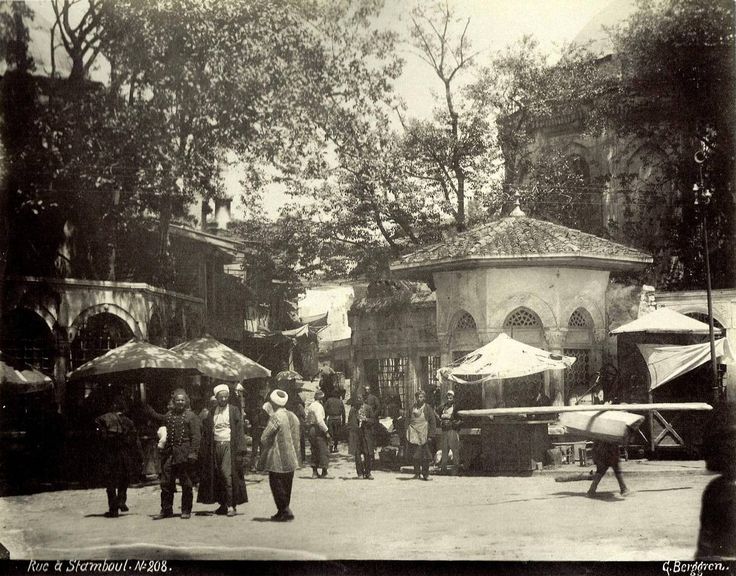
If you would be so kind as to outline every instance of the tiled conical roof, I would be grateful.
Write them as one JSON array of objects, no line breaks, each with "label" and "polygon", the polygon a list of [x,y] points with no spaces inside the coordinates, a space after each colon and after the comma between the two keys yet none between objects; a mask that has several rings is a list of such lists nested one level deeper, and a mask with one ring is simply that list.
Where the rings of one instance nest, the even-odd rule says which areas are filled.
[{"label": "tiled conical roof", "polygon": [[414,275],[418,272],[425,271],[485,267],[529,266],[568,266],[614,270],[637,270],[652,262],[650,255],[634,248],[557,224],[524,216],[510,216],[471,229],[439,243],[428,245],[402,257],[391,265],[391,270],[401,275]]}]

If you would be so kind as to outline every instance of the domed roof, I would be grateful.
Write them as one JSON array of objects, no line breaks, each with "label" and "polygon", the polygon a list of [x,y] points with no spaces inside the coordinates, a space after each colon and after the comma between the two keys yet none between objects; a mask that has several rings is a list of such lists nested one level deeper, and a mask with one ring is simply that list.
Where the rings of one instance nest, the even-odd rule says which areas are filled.
[{"label": "domed roof", "polygon": [[391,270],[399,276],[414,277],[433,271],[481,268],[544,266],[560,266],[609,270],[638,270],[653,262],[650,255],[634,248],[557,224],[524,216],[509,216],[468,230],[439,243],[428,245],[402,257],[391,265]]}]

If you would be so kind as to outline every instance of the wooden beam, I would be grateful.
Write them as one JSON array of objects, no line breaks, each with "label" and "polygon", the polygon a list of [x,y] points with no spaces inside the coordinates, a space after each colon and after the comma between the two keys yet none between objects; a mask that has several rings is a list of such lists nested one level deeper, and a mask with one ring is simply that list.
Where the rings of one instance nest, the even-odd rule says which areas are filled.
[{"label": "wooden beam", "polygon": [[465,410],[461,410],[457,413],[462,417],[477,417],[503,415],[550,414],[566,412],[590,412],[623,411],[640,412],[677,410],[690,411],[705,411],[712,410],[712,406],[706,403],[698,402],[681,402],[677,403],[660,403],[620,404],[588,405],[564,406],[522,407]]}]

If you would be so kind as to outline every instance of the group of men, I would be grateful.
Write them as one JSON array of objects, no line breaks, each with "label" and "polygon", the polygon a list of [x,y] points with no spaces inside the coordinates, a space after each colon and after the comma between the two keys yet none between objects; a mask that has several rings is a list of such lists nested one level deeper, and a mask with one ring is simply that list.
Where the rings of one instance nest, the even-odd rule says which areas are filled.
[{"label": "group of men", "polygon": [[[174,391],[169,410],[162,415],[144,404],[144,415],[165,427],[165,437],[160,446],[160,463],[161,509],[157,519],[172,518],[177,479],[181,487],[181,519],[190,519],[192,511],[194,482],[198,478],[197,502],[207,504],[218,503],[215,514],[231,517],[236,515],[237,506],[249,501],[244,478],[246,449],[243,414],[240,408],[230,403],[230,388],[221,383],[214,388],[215,405],[205,413],[203,420],[191,410],[187,393],[182,388]],[[261,434],[259,468],[269,473],[269,483],[278,512],[270,518],[275,521],[289,521],[295,517],[289,508],[294,471],[299,467],[300,424],[297,417],[285,408],[289,396],[285,391],[276,388],[262,408],[269,416],[268,423]],[[116,400],[112,410],[96,419],[105,446],[108,504],[107,517],[117,517],[120,511],[127,511],[127,486],[137,475],[131,455],[138,449],[136,431],[132,421],[124,415],[122,403]]]}]

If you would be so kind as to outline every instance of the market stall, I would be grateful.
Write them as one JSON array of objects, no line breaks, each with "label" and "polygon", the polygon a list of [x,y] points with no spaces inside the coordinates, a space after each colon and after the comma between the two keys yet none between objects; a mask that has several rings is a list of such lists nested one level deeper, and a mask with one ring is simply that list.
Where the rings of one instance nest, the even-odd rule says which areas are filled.
[{"label": "market stall", "polygon": [[[710,366],[709,325],[667,308],[661,308],[613,330],[611,334],[617,336],[617,353],[619,374],[618,401],[651,403],[702,402],[714,403],[720,394],[717,386],[714,390]],[[702,442],[707,417],[698,412],[671,412],[666,417],[656,410],[651,410],[647,422],[642,428],[648,451],[654,455],[676,452],[696,455]],[[715,328],[715,352],[720,362],[732,359],[732,353],[721,329]]]},{"label": "market stall", "polygon": [[[565,370],[575,362],[575,358],[559,355],[521,343],[504,334],[500,334],[491,342],[438,371],[438,377],[450,383],[455,388],[458,410],[541,405],[546,402],[541,382],[527,378],[550,370]],[[493,473],[524,473],[536,469],[550,446],[548,424],[556,420],[556,415],[527,417],[523,414],[511,414],[495,417],[463,418],[464,427],[460,430],[461,442],[461,465],[465,470]]]}]

